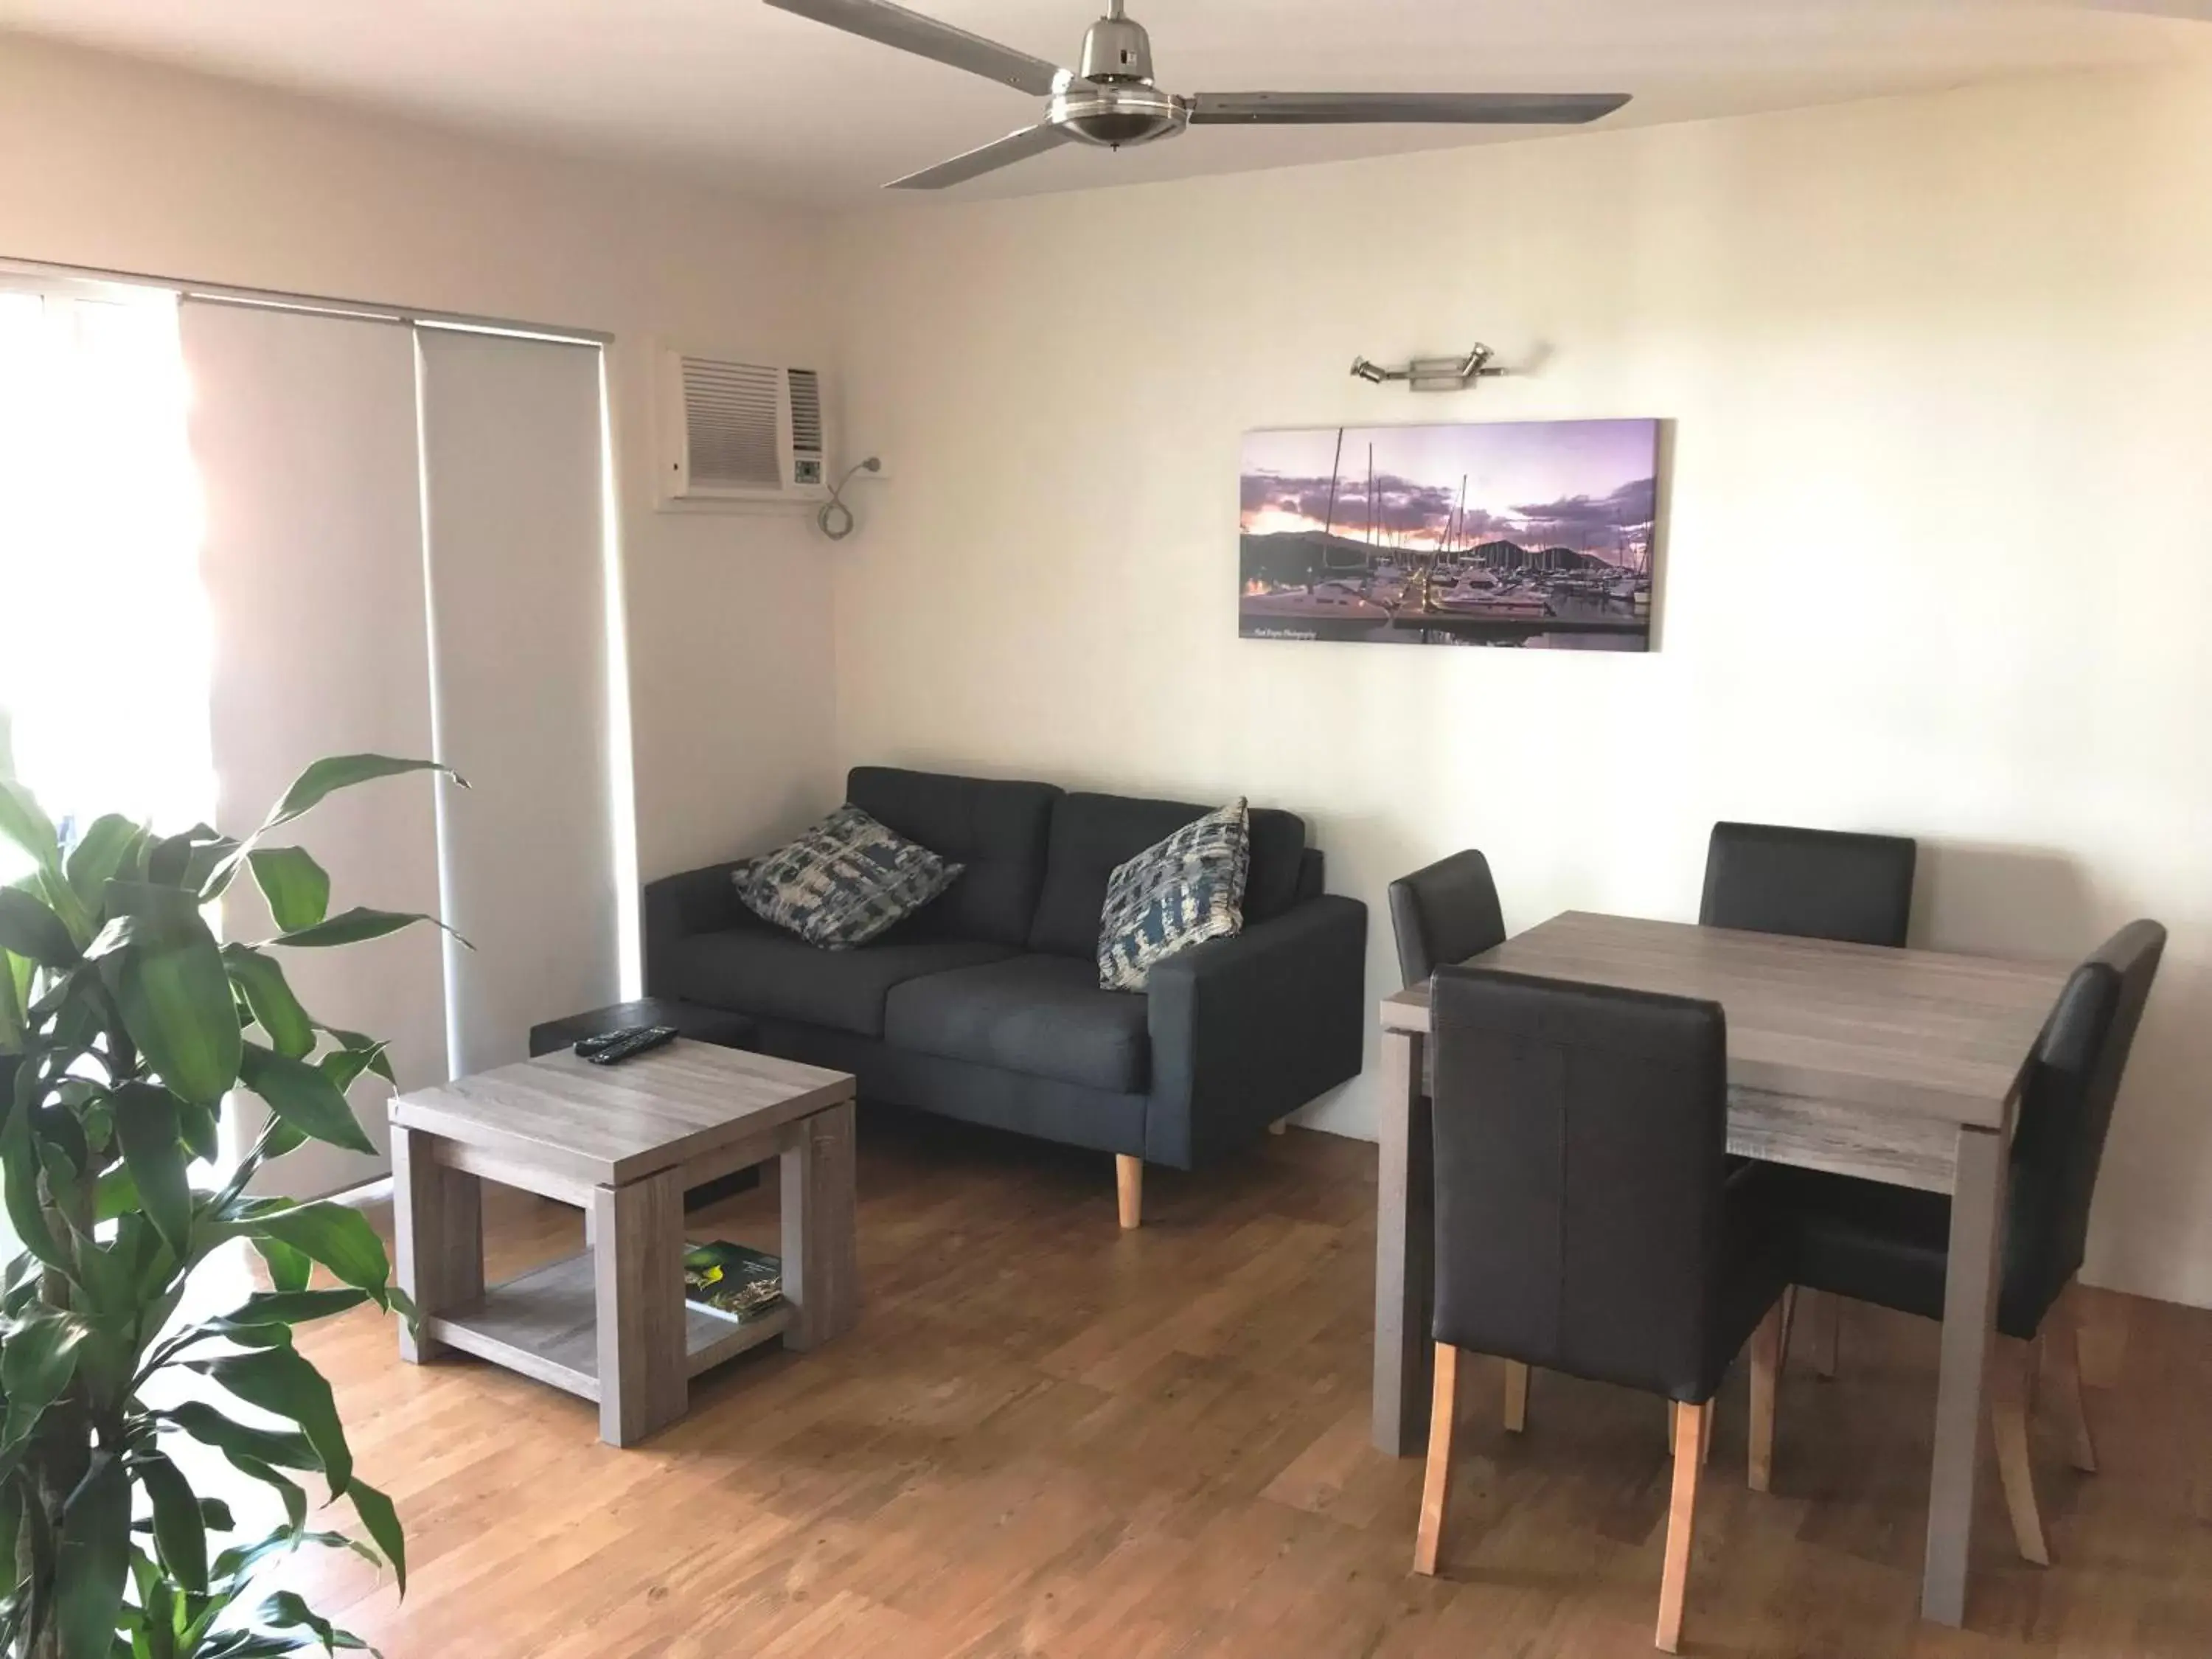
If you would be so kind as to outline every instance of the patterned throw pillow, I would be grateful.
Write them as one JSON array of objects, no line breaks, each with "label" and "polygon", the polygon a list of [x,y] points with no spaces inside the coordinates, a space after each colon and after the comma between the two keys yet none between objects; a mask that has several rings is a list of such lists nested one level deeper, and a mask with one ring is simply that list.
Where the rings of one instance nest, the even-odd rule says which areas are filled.
[{"label": "patterned throw pillow", "polygon": [[732,873],[739,899],[756,914],[822,948],[842,951],[864,944],[944,894],[964,868],[902,837],[855,805],[846,805],[783,848],[741,865]]},{"label": "patterned throw pillow", "polygon": [[1242,799],[1188,823],[1116,868],[1108,882],[1097,956],[1102,988],[1143,991],[1153,964],[1200,942],[1240,933],[1249,863],[1249,830],[1246,801]]}]

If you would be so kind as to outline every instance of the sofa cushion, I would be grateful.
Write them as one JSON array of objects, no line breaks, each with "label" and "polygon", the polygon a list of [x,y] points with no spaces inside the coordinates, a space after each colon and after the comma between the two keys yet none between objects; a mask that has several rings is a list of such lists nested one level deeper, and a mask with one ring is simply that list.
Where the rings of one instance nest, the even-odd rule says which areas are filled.
[{"label": "sofa cushion", "polygon": [[906,980],[892,989],[887,1000],[884,1036],[896,1047],[1117,1093],[1141,1093],[1149,1087],[1150,1060],[1146,1000],[1139,994],[1100,989],[1093,962],[1050,955],[1032,955]]},{"label": "sofa cushion", "polygon": [[740,901],[758,915],[822,949],[845,950],[866,943],[941,896],[961,874],[961,866],[891,829],[849,803],[816,824],[790,844],[738,867],[732,878]]},{"label": "sofa cushion", "polygon": [[902,936],[977,939],[1017,946],[1025,944],[1044,874],[1047,842],[1054,804],[1062,792],[1043,783],[987,780],[878,767],[860,767],[848,775],[848,799],[892,829],[965,867],[963,874],[947,893],[902,930]]},{"label": "sofa cushion", "polygon": [[908,979],[994,961],[1014,954],[1011,948],[983,941],[942,940],[872,945],[839,952],[820,950],[792,935],[755,926],[684,938],[667,950],[655,994],[757,1016],[804,1022],[871,1036],[884,1035],[885,998],[891,988]]},{"label": "sofa cushion", "polygon": [[[1113,872],[1140,852],[1212,810],[1202,805],[1109,795],[1071,793],[1061,797],[1053,809],[1049,854],[1043,887],[1027,940],[1030,950],[1096,959],[1107,886]],[[1248,925],[1264,921],[1289,909],[1297,900],[1305,836],[1304,820],[1287,811],[1261,808],[1249,812],[1250,857],[1243,915]]]},{"label": "sofa cushion", "polygon": [[1099,983],[1110,990],[1143,991],[1153,964],[1208,939],[1235,935],[1243,928],[1243,906],[1248,876],[1249,841],[1247,803],[1243,799],[1184,826],[1117,868],[1109,878],[1097,953]]}]

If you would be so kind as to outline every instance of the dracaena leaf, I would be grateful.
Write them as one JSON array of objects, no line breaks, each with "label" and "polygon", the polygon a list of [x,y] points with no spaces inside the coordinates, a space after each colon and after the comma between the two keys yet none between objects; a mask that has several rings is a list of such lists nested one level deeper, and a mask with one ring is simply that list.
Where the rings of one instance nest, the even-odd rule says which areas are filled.
[{"label": "dracaena leaf", "polygon": [[350,1482],[348,1493],[363,1525],[393,1569],[398,1589],[404,1598],[407,1577],[404,1531],[391,1500],[381,1492],[356,1478]]},{"label": "dracaena leaf", "polygon": [[316,1613],[295,1592],[280,1590],[272,1594],[263,1605],[259,1616],[262,1620],[277,1630],[302,1629],[308,1631],[330,1652],[365,1649],[368,1644],[358,1637],[337,1626]]},{"label": "dracaena leaf", "polygon": [[363,1291],[383,1304],[389,1296],[390,1261],[381,1240],[360,1212],[335,1203],[318,1202],[254,1217],[246,1226],[265,1238],[276,1240],[325,1267],[342,1284]]},{"label": "dracaena leaf", "polygon": [[435,762],[366,754],[325,757],[309,765],[289,788],[262,826],[261,834],[296,818],[337,791],[384,777],[425,770],[447,773],[459,787],[467,787],[465,781]]},{"label": "dracaena leaf", "polygon": [[135,852],[146,839],[146,830],[121,815],[110,814],[100,817],[86,830],[67,858],[66,879],[81,902],[88,908],[100,905],[106,881],[123,873]]},{"label": "dracaena leaf", "polygon": [[400,913],[356,906],[304,929],[283,933],[265,943],[298,948],[329,947],[361,943],[396,933],[418,922],[427,922],[449,933],[466,948],[473,949],[470,943],[437,918],[420,913]]},{"label": "dracaena leaf", "polygon": [[181,1142],[176,1100],[167,1091],[140,1084],[126,1085],[112,1097],[114,1122],[125,1161],[143,1212],[180,1261],[189,1255],[192,1212],[187,1161]]},{"label": "dracaena leaf", "polygon": [[296,1422],[319,1457],[333,1497],[343,1493],[350,1479],[351,1458],[329,1385],[308,1359],[289,1346],[276,1346],[246,1353],[191,1362],[191,1368],[206,1375],[248,1403]]},{"label": "dracaena leaf", "polygon": [[139,1459],[132,1468],[151,1501],[153,1530],[162,1563],[180,1586],[195,1594],[204,1593],[209,1583],[205,1523],[198,1498],[179,1468],[166,1455],[155,1454]]},{"label": "dracaena leaf", "polygon": [[100,957],[100,972],[131,1038],[167,1085],[186,1100],[212,1106],[237,1079],[241,1040],[235,1002],[218,948],[191,894],[159,885],[111,880],[106,888],[108,912],[132,919],[127,943]]},{"label": "dracaena leaf", "polygon": [[109,1659],[129,1572],[131,1552],[131,1484],[121,1462],[105,1451],[96,1454],[92,1468],[67,1498],[58,1541],[56,1626],[61,1659]]},{"label": "dracaena leaf", "polygon": [[313,1289],[292,1292],[258,1292],[250,1297],[243,1305],[226,1317],[229,1322],[240,1327],[276,1322],[290,1327],[344,1313],[369,1301],[368,1291],[351,1287]]},{"label": "dracaena leaf", "polygon": [[307,1289],[311,1278],[313,1265],[311,1257],[279,1239],[264,1235],[253,1237],[251,1242],[268,1267],[272,1285],[278,1292],[289,1293]]},{"label": "dracaena leaf", "polygon": [[70,1264],[53,1237],[40,1198],[40,1160],[32,1136],[32,1108],[20,1097],[8,1105],[3,1120],[0,1120],[0,1173],[4,1173],[4,1200],[11,1225],[27,1250],[49,1266],[67,1271]]},{"label": "dracaena leaf", "polygon": [[397,1087],[397,1079],[389,1060],[387,1042],[360,1033],[333,1027],[323,1027],[324,1030],[347,1052],[367,1054],[364,1068]]},{"label": "dracaena leaf", "polygon": [[270,1466],[312,1471],[321,1468],[319,1455],[305,1436],[296,1432],[258,1428],[238,1423],[205,1401],[184,1402],[161,1413],[164,1420],[192,1438],[223,1452],[248,1456]]},{"label": "dracaena leaf", "polygon": [[247,1042],[242,1050],[239,1080],[261,1097],[281,1120],[313,1139],[372,1155],[377,1150],[341,1091],[320,1068],[302,1060]]},{"label": "dracaena leaf", "polygon": [[322,921],[327,914],[331,883],[328,875],[312,856],[300,848],[257,848],[247,855],[249,866],[279,931],[288,933],[310,927]]},{"label": "dracaena leaf", "polygon": [[0,887],[0,948],[46,968],[67,969],[80,960],[77,947],[62,921],[43,902],[19,886]]},{"label": "dracaena leaf", "polygon": [[34,1429],[42,1413],[62,1395],[76,1370],[79,1349],[89,1329],[82,1318],[58,1310],[34,1309],[9,1330],[0,1354],[0,1384],[7,1395],[4,1430],[0,1430],[0,1447],[15,1448]]},{"label": "dracaena leaf", "polygon": [[307,1510],[307,1495],[303,1487],[280,1473],[269,1462],[246,1453],[226,1449],[224,1455],[235,1468],[276,1491],[283,1504],[290,1532],[296,1534],[304,1524]]},{"label": "dracaena leaf", "polygon": [[15,781],[0,778],[0,837],[11,842],[31,858],[44,871],[58,867],[59,850],[55,828],[27,787]]},{"label": "dracaena leaf", "polygon": [[227,944],[222,949],[222,959],[234,988],[244,996],[249,1011],[279,1054],[302,1060],[317,1046],[317,1027],[291,988],[281,965],[267,955],[240,944]]}]

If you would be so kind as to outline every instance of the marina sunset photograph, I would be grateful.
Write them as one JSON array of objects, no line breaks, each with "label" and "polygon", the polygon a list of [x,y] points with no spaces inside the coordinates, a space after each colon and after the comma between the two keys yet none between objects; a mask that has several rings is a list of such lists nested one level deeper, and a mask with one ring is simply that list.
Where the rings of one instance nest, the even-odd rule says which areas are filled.
[{"label": "marina sunset photograph", "polygon": [[1241,464],[1240,635],[1258,639],[1643,652],[1650,647],[1660,422],[1656,420],[1607,420],[1262,431],[1246,434]]}]

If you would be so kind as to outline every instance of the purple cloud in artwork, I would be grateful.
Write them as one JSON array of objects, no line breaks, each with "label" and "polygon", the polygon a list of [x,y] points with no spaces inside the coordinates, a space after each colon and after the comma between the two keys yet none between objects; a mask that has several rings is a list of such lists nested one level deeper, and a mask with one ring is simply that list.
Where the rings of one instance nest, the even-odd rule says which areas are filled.
[{"label": "purple cloud in artwork", "polygon": [[1656,516],[1656,479],[1649,477],[1631,481],[1602,497],[1580,495],[1549,502],[1515,506],[1515,514],[1534,525],[1588,527],[1631,528],[1650,524]]}]

